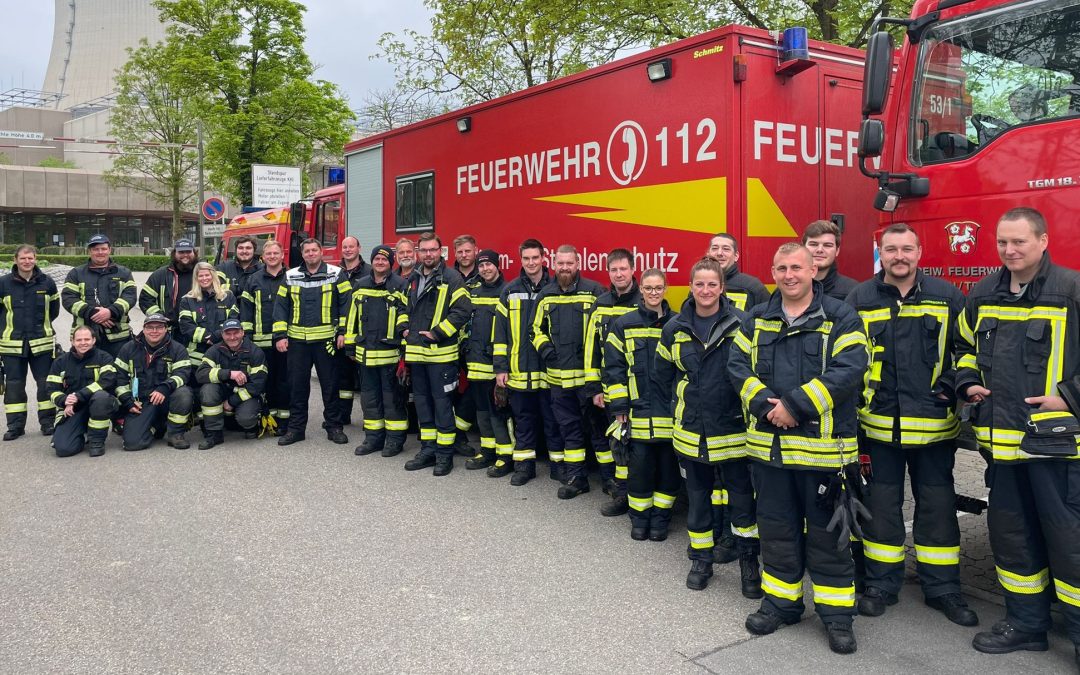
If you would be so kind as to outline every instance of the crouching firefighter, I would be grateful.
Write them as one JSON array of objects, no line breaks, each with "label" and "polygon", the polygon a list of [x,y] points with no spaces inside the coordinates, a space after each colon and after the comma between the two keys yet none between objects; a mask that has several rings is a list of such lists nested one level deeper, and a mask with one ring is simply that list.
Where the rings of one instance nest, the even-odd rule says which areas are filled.
[{"label": "crouching firefighter", "polygon": [[352,352],[360,394],[365,440],[353,451],[360,456],[380,452],[383,457],[394,457],[402,451],[408,427],[404,396],[400,393],[397,381],[397,370],[401,356],[402,334],[408,321],[406,309],[407,289],[404,279],[392,271],[395,252],[389,246],[379,245],[372,250],[370,264],[372,273],[361,278],[352,294],[347,308],[344,347]]},{"label": "crouching firefighter", "polygon": [[52,444],[58,458],[78,455],[86,447],[91,457],[104,455],[104,446],[113,416],[119,405],[113,394],[116,384],[116,370],[112,356],[97,346],[93,329],[84,325],[76,328],[72,335],[72,349],[55,360],[47,379],[47,389],[50,399],[58,410]]},{"label": "crouching firefighter", "polygon": [[125,422],[123,429],[123,449],[129,451],[143,450],[151,445],[155,437],[166,435],[168,446],[184,450],[190,446],[185,436],[193,404],[193,392],[188,385],[192,372],[192,365],[186,349],[171,338],[168,329],[168,319],[163,313],[150,314],[145,320],[142,333],[122,348],[116,360],[117,378],[116,393]]},{"label": "crouching firefighter", "polygon": [[[667,538],[672,509],[679,486],[678,467],[671,446],[672,421],[669,402],[672,389],[669,381],[664,387],[651,382],[651,374],[654,360],[663,329],[673,315],[664,298],[666,283],[664,272],[651,268],[642,275],[642,296],[637,309],[612,320],[607,331],[602,379],[605,407],[618,425],[629,429],[630,443],[628,458],[621,460],[629,466],[628,497],[632,539],[662,541]],[[618,465],[621,458],[615,456]]]},{"label": "crouching firefighter", "polygon": [[680,312],[664,327],[653,368],[654,387],[660,392],[670,392],[666,399],[667,414],[673,418],[672,441],[686,485],[689,509],[687,521],[691,567],[685,584],[692,590],[704,590],[712,576],[717,532],[722,532],[723,512],[713,506],[714,485],[721,479],[729,496],[730,532],[735,535],[735,549],[740,558],[741,588],[744,597],[761,598],[757,529],[749,465],[745,449],[746,429],[738,393],[728,378],[728,363],[743,316],[724,292],[724,272],[721,263],[709,256],[695,263],[690,276],[690,295]]},{"label": "crouching firefighter", "polygon": [[240,320],[229,319],[224,322],[222,329],[222,343],[215,345],[208,350],[196,373],[196,380],[200,386],[199,393],[203,419],[204,438],[198,446],[202,451],[223,443],[224,417],[226,412],[234,413],[236,424],[245,432],[245,439],[257,439],[262,407],[261,398],[265,390],[268,372],[263,351],[246,338]]}]

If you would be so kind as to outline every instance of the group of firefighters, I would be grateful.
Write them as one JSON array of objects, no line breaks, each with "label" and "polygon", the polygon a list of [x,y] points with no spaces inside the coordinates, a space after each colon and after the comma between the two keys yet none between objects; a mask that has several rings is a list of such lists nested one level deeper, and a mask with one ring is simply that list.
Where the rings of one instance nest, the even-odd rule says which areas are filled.
[{"label": "group of firefighters", "polygon": [[[600,467],[607,516],[629,515],[633,540],[665,541],[677,493],[686,488],[690,589],[705,589],[716,565],[739,560],[741,593],[762,603],[745,621],[748,631],[762,636],[801,619],[806,571],[833,652],[855,652],[854,615],[879,616],[897,602],[905,567],[904,485],[906,469],[915,503],[913,532],[916,564],[926,603],[960,626],[979,624],[960,593],[960,554],[953,471],[961,414],[969,417],[988,466],[990,538],[1007,616],[972,641],[978,651],[1046,650],[1051,601],[1057,596],[1073,643],[1080,646],[1080,467],[1077,441],[1080,423],[1080,274],[1049,262],[1047,223],[1038,211],[1020,206],[1002,215],[995,234],[1003,266],[964,294],[918,269],[922,248],[917,233],[903,223],[887,227],[879,237],[881,271],[862,284],[837,273],[841,231],[828,220],[809,224],[801,241],[781,245],[771,261],[775,293],[740,270],[737,239],[718,233],[689,274],[689,296],[677,312],[665,301],[669,278],[657,268],[636,273],[633,254],[620,247],[607,254],[608,289],[580,275],[580,255],[571,244],[555,248],[549,269],[541,241],[526,238],[518,249],[522,269],[516,279],[503,279],[499,254],[465,235],[454,240],[455,265],[447,266],[437,234],[375,247],[366,262],[354,237],[342,241],[342,267],[324,263],[320,241],[301,242],[302,264],[285,270],[280,243],[240,238],[234,258],[217,269],[199,260],[190,240],[177,241],[170,264],[153,273],[137,298],[146,317],[140,334],[132,338],[128,317],[137,300],[131,272],[113,262],[105,235],[90,238],[88,263],[71,271],[61,289],[37,267],[34,247],[20,246],[11,274],[0,278],[0,347],[5,377],[6,442],[25,434],[28,372],[37,380],[39,422],[59,456],[102,454],[110,427],[122,428],[124,450],[141,450],[163,436],[171,447],[188,448],[185,433],[201,415],[203,450],[221,444],[228,423],[254,438],[269,428],[285,446],[305,439],[312,366],[318,373],[327,439],[344,445],[355,393],[359,393],[365,436],[355,455],[402,453],[413,401],[421,448],[404,468],[450,474],[455,453],[472,455],[465,465],[520,486],[535,478],[537,454],[545,451],[560,500],[588,493],[587,448]],[[75,318],[71,350],[57,355],[53,324],[61,304]],[[471,451],[463,431],[479,428],[480,450]]]}]

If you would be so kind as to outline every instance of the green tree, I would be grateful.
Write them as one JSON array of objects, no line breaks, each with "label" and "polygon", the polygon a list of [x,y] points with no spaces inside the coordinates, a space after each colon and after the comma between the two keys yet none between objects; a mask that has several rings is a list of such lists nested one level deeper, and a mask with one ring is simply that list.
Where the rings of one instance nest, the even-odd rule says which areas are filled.
[{"label": "green tree", "polygon": [[38,166],[45,168],[56,168],[73,169],[77,168],[77,164],[71,160],[67,160],[56,157],[46,157],[39,162]]},{"label": "green tree", "polygon": [[[129,59],[116,75],[117,102],[110,115],[111,132],[114,138],[130,145],[119,145],[111,167],[105,174],[105,179],[114,187],[125,187],[145,193],[172,211],[172,234],[179,237],[185,229],[182,212],[194,210],[197,191],[195,180],[198,159],[196,149],[179,146],[196,144],[197,134],[198,104],[175,69],[177,57],[175,45],[160,43],[152,46],[142,39],[139,47],[129,51]],[[155,143],[164,145],[138,145],[143,143]]]},{"label": "green tree", "polygon": [[190,92],[202,98],[201,115],[207,127],[206,163],[211,184],[228,196],[246,204],[251,204],[251,164],[261,163],[300,166],[310,163],[320,147],[337,155],[349,137],[353,115],[335,84],[314,78],[315,68],[304,50],[303,5],[291,0],[154,0],[163,21],[169,22],[167,43],[177,50],[176,68]]},{"label": "green tree", "polygon": [[0,152],[0,165],[11,165],[12,161],[9,156],[5,153]]}]

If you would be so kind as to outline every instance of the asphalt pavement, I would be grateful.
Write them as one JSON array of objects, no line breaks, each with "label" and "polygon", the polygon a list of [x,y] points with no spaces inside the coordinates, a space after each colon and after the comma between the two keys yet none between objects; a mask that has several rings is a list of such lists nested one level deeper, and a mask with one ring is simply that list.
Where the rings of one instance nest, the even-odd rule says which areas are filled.
[{"label": "asphalt pavement", "polygon": [[[976,629],[957,627],[923,604],[917,584],[908,583],[898,604],[879,619],[857,619],[858,654],[845,657],[829,653],[820,622],[809,612],[803,622],[767,637],[750,637],[742,623],[758,604],[739,595],[737,563],[719,567],[705,592],[686,590],[685,516],[677,513],[668,542],[632,542],[627,519],[599,516],[604,497],[594,476],[592,492],[567,502],[555,499],[557,484],[543,475],[522,488],[465,469],[462,457],[448,478],[401,468],[417,447],[413,438],[398,458],[352,455],[363,433],[353,424],[348,446],[332,445],[317,426],[322,412],[315,388],[307,442],[281,449],[271,438],[249,441],[228,431],[225,445],[207,451],[170,449],[162,443],[140,453],[125,453],[112,435],[104,457],[57,459],[31,419],[27,435],[0,448],[0,673],[81,672],[369,672],[373,673],[496,672],[816,673],[843,670],[872,673],[1061,673],[1074,671],[1072,644],[1058,631],[1051,636],[1051,652],[986,656],[969,647]],[[986,628],[1003,615],[999,597],[978,592],[970,599]]]}]

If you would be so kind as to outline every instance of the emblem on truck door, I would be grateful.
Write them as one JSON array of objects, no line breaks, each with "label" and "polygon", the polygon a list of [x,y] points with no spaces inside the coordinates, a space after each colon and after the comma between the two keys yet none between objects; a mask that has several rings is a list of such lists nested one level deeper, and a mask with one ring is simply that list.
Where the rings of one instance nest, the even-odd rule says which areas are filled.
[{"label": "emblem on truck door", "polygon": [[977,236],[980,226],[977,222],[970,221],[951,222],[945,227],[949,240],[950,252],[955,253],[968,254],[974,250],[977,242]]}]

